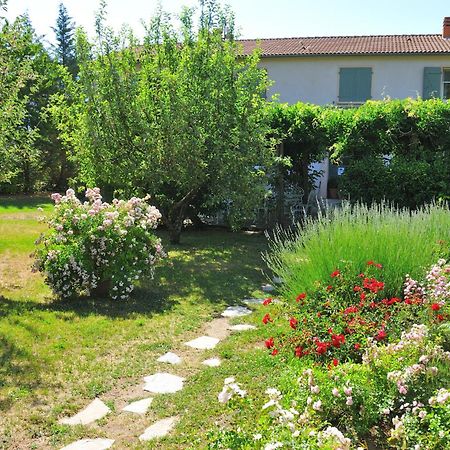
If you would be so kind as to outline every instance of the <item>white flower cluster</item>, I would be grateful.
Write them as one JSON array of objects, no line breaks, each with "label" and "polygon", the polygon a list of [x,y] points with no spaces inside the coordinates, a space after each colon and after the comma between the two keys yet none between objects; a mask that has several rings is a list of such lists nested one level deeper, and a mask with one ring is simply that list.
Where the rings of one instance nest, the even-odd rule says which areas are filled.
[{"label": "white flower cluster", "polygon": [[221,403],[227,403],[235,394],[242,398],[246,397],[247,392],[241,389],[238,383],[237,384],[234,377],[229,377],[224,380],[224,385],[222,391],[218,395],[218,401]]},{"label": "white flower cluster", "polygon": [[70,297],[90,293],[101,286],[109,287],[112,298],[126,300],[134,288],[134,282],[143,276],[152,276],[155,263],[165,256],[160,240],[155,237],[152,231],[156,228],[161,216],[160,212],[153,206],[147,204],[148,197],[142,198],[134,197],[128,200],[113,200],[112,204],[103,202],[99,188],[87,189],[85,195],[88,200],[82,203],[70,188],[65,195],[53,194],[52,198],[55,202],[55,214],[48,222],[52,231],[46,236],[40,238],[38,244],[43,243],[43,248],[37,251],[36,269],[46,273],[46,279],[56,294],[61,297]]},{"label": "white flower cluster", "polygon": [[325,430],[318,432],[318,444],[320,448],[324,447],[333,449],[334,450],[350,450],[351,446],[351,440],[345,437],[340,430],[335,427],[329,426]]}]

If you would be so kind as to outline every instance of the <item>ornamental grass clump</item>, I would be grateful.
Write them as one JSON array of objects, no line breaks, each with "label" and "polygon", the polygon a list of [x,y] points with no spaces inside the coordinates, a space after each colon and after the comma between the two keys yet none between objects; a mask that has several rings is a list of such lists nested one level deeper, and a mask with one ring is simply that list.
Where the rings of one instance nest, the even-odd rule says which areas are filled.
[{"label": "ornamental grass clump", "polygon": [[161,217],[160,211],[147,203],[148,198],[132,198],[126,201],[114,199],[111,203],[103,202],[99,188],[87,189],[85,194],[87,201],[81,202],[75,195],[73,190],[69,189],[64,196],[56,193],[52,195],[55,205],[54,213],[48,221],[49,231],[37,240],[38,246],[34,268],[45,274],[46,282],[57,296],[63,298],[72,298],[84,295],[99,296],[109,295],[114,299],[126,300],[133,290],[135,282],[144,277],[152,277],[156,263],[165,256],[160,239],[155,236],[154,231]]},{"label": "ornamental grass clump", "polygon": [[429,205],[414,211],[400,209],[384,204],[374,204],[369,207],[362,204],[351,205],[347,204],[341,208],[329,211],[315,219],[307,218],[306,223],[293,232],[279,231],[271,240],[271,248],[265,259],[275,275],[284,281],[280,292],[286,297],[291,297],[314,288],[317,281],[326,279],[335,268],[342,265],[342,261],[351,262],[355,272],[362,269],[367,261],[372,259],[384,263],[383,277],[386,287],[384,292],[386,296],[397,297],[401,296],[404,277],[408,272],[413,278],[421,278],[425,272],[435,261],[438,248],[445,249],[444,254],[448,256],[450,240],[450,212],[447,204],[439,205]]}]

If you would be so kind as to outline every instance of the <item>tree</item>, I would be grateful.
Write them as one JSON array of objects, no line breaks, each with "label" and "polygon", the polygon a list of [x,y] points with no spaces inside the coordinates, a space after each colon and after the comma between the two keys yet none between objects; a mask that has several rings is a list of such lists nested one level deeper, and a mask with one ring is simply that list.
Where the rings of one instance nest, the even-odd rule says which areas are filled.
[{"label": "tree", "polygon": [[75,76],[78,70],[76,62],[75,43],[75,24],[73,20],[69,15],[67,9],[63,3],[59,3],[59,11],[56,23],[56,27],[52,28],[55,34],[57,44],[54,48],[56,57],[59,63],[67,68],[72,75]]},{"label": "tree", "polygon": [[10,191],[22,191],[29,192],[34,189],[46,187],[50,179],[52,170],[50,163],[56,140],[55,129],[43,120],[43,113],[48,104],[50,96],[56,92],[57,64],[52,61],[41,41],[36,35],[28,17],[24,14],[11,23],[4,19],[1,23],[0,38],[0,65],[2,72],[0,79],[0,113],[2,118],[0,125],[0,189]]},{"label": "tree", "polygon": [[71,95],[79,100],[71,105],[61,96],[55,98],[54,112],[63,136],[73,146],[82,182],[122,194],[151,194],[169,230],[172,242],[179,242],[182,227],[190,209],[227,207],[231,225],[237,226],[250,215],[265,192],[268,172],[272,165],[274,154],[272,142],[268,137],[268,124],[263,96],[268,84],[266,72],[258,68],[259,54],[246,57],[239,56],[239,47],[234,38],[234,18],[228,10],[224,10],[214,1],[201,1],[200,26],[195,30],[192,9],[184,9],[180,17],[182,27],[175,29],[168,15],[160,11],[147,28],[143,46],[127,28],[117,35],[104,25],[104,4],[97,21],[97,40],[93,45],[82,30],[77,34],[77,51],[80,69],[79,80],[71,83]]}]

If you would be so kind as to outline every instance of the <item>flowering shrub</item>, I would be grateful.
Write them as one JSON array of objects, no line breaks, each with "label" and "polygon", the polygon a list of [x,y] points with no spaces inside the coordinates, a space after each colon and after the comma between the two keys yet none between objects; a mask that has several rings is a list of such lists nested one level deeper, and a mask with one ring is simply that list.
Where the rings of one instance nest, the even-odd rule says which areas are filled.
[{"label": "flowering shrub", "polygon": [[127,201],[114,199],[112,204],[103,202],[99,188],[86,190],[86,200],[83,204],[76,196],[73,190],[69,189],[64,196],[57,194],[52,195],[55,205],[54,215],[48,220],[50,231],[38,239],[37,244],[41,244],[36,252],[35,268],[46,274],[46,281],[57,296],[68,298],[83,295],[102,294],[101,290],[109,290],[112,298],[126,300],[133,290],[134,282],[142,277],[153,275],[154,265],[165,255],[160,240],[153,233],[161,216],[156,208],[145,203],[148,198],[132,198]]},{"label": "flowering shrub", "polygon": [[[385,284],[382,280],[383,266],[373,261],[368,261],[364,272],[354,274],[349,264],[333,271],[326,283],[317,283],[315,291],[308,293],[300,293],[296,298],[286,302],[279,307],[271,305],[272,311],[265,313],[262,321],[277,337],[271,336],[264,343],[274,356],[283,351],[300,358],[308,355],[318,361],[325,362],[330,366],[335,366],[344,361],[360,361],[364,350],[371,341],[383,342],[399,336],[403,329],[416,321],[442,322],[448,318],[446,299],[450,298],[450,266],[443,260],[439,260],[438,264],[434,265],[426,277],[426,282],[422,285],[406,276],[403,298],[384,296]],[[265,300],[264,305],[268,306],[273,303]]]},{"label": "flowering shrub", "polygon": [[[260,410],[260,417],[247,428],[231,432],[220,431],[213,437],[210,448],[259,449],[277,448],[346,450],[367,448],[366,437],[371,436],[371,441],[378,441],[381,448],[385,448],[387,440],[397,449],[442,449],[448,447],[449,431],[449,393],[446,388],[450,374],[450,352],[445,351],[433,338],[430,328],[423,324],[417,325],[402,333],[401,339],[388,344],[374,339],[369,342],[361,363],[344,363],[330,371],[318,364],[308,368],[308,359],[297,360],[295,364],[286,367],[280,378],[278,388],[271,387],[265,390],[265,395],[262,400],[249,400],[249,405]],[[436,445],[413,447],[420,442],[424,442],[435,431],[435,436],[429,439]]]}]

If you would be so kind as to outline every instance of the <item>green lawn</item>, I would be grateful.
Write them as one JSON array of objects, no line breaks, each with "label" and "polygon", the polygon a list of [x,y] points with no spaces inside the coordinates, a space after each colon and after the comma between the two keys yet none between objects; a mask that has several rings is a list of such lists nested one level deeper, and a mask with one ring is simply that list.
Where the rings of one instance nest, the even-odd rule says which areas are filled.
[{"label": "green lawn", "polygon": [[[112,436],[117,439],[115,448],[159,448],[164,449],[203,448],[206,434],[216,422],[226,423],[223,405],[218,404],[217,397],[226,376],[237,375],[243,383],[251,381],[259,389],[257,380],[268,382],[273,360],[255,344],[262,339],[257,331],[234,335],[209,352],[186,352],[181,343],[200,335],[203,324],[218,316],[226,305],[238,303],[244,297],[258,294],[257,289],[263,281],[261,253],[267,247],[263,236],[212,230],[186,233],[182,235],[183,245],[176,247],[167,246],[169,257],[157,271],[154,279],[139,287],[133,299],[127,302],[84,300],[76,301],[56,301],[44,284],[41,276],[30,272],[34,242],[46,225],[37,222],[38,206],[48,213],[52,205],[44,198],[0,198],[0,448],[58,448],[78,438]],[[176,394],[156,396],[146,417],[138,418],[120,414],[112,414],[94,426],[73,428],[58,425],[58,419],[76,412],[98,395],[116,412],[128,401],[145,397],[142,388],[142,377],[159,371],[168,371],[186,377],[186,389]],[[181,418],[175,430],[168,438],[146,444],[140,444],[136,437],[156,420],[176,414]],[[185,363],[173,369],[156,362],[157,357],[169,350],[182,350],[186,355]],[[199,363],[214,354],[226,360],[220,368],[207,368]],[[259,315],[255,314],[246,321],[259,322]]]}]

